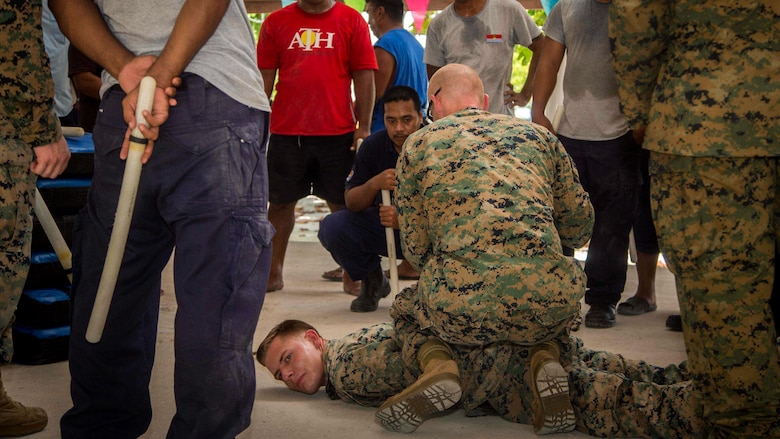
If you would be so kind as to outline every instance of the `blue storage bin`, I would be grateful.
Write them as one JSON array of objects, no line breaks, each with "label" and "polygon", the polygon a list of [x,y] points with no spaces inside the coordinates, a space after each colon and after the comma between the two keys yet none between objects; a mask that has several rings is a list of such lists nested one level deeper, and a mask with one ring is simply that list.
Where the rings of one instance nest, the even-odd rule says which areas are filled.
[{"label": "blue storage bin", "polygon": [[25,290],[23,291],[18,304],[16,312],[16,323],[26,326],[43,329],[69,325],[69,315],[70,297],[68,292],[64,290],[55,288],[44,288],[46,289]]},{"label": "blue storage bin", "polygon": [[12,329],[14,344],[14,356],[13,361],[17,363],[34,365],[47,364],[67,360],[68,356],[68,346],[70,334],[70,326],[65,326],[54,328],[42,329],[34,328],[19,324],[14,324]]},{"label": "blue storage bin", "polygon": [[67,290],[70,286],[70,282],[68,279],[67,274],[63,268],[54,251],[37,251],[31,253],[31,264],[24,288],[24,290],[32,290],[52,288]]}]

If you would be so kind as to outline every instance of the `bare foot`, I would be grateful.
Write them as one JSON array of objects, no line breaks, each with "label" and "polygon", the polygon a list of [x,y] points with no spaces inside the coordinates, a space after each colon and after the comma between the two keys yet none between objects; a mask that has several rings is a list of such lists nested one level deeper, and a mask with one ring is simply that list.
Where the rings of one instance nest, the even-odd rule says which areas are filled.
[{"label": "bare foot", "polygon": [[281,273],[273,273],[273,272],[269,274],[269,278],[267,283],[266,292],[272,292],[282,290],[284,286],[283,278]]},{"label": "bare foot", "polygon": [[342,276],[343,291],[348,294],[355,296],[359,296],[362,284],[362,281],[353,281],[346,271],[343,271]]}]

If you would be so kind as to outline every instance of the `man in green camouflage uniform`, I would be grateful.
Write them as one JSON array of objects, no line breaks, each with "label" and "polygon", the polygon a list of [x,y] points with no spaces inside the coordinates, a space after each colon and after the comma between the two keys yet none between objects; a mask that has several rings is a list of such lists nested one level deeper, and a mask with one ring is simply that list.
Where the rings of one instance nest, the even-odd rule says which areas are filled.
[{"label": "man in green camouflage uniform", "polygon": [[416,287],[403,291],[390,310],[394,319],[409,317],[420,327],[450,345],[478,346],[500,341],[530,346],[567,334],[572,319],[578,316],[585,287],[584,273],[576,260],[563,254],[562,245],[577,249],[588,241],[594,220],[592,207],[587,194],[581,186],[572,161],[554,135],[537,125],[508,116],[496,115],[479,108],[479,104],[461,103],[469,94],[457,79],[443,76],[429,86],[435,122],[409,136],[397,164],[398,186],[395,197],[401,231],[404,255],[421,275]]},{"label": "man in green camouflage uniform", "polygon": [[[620,355],[586,349],[578,338],[571,337],[564,346],[563,359],[572,385],[570,397],[577,415],[577,428],[588,434],[601,437],[631,437],[694,438],[703,426],[696,408],[701,406],[694,401],[684,364],[658,368],[641,361],[626,360]],[[324,385],[330,398],[374,408],[412,384],[422,373],[419,367],[408,368],[403,360],[393,326],[389,323],[378,324],[334,340],[324,340],[311,325],[299,321],[289,320],[276,325],[258,348],[257,359],[276,377],[293,390],[312,394]],[[528,373],[529,349],[512,343],[501,342],[474,348],[460,347],[454,350],[454,357],[460,371],[463,394],[462,403],[466,416],[497,414],[510,422],[530,423],[532,410],[530,403],[533,397],[523,377]],[[310,387],[298,386],[298,379],[306,371],[315,376]],[[314,373],[302,365],[309,361],[320,366]]]},{"label": "man in green camouflage uniform", "polygon": [[675,276],[692,379],[701,395],[709,437],[780,437],[780,358],[776,341],[780,317],[777,267],[780,232],[780,73],[780,4],[775,0],[714,0],[706,2],[687,0],[613,0],[610,19],[610,32],[622,106],[632,129],[646,127],[644,147],[650,150],[651,197],[661,250]]},{"label": "man in green camouflage uniform", "polygon": [[[454,349],[504,342],[550,352],[544,360],[531,364],[535,385],[556,389],[550,397],[552,415],[541,394],[533,425],[538,434],[561,432],[574,428],[572,411],[552,401],[567,391],[564,370],[557,363],[561,344],[567,340],[570,324],[579,317],[580,301],[585,291],[585,275],[576,259],[564,255],[562,247],[578,248],[589,240],[595,216],[586,191],[582,187],[572,161],[557,138],[543,127],[509,116],[487,113],[488,98],[476,73],[466,65],[452,64],[443,67],[429,80],[429,110],[435,122],[408,137],[397,165],[398,185],[395,198],[405,257],[421,275],[417,284],[397,294],[391,312],[408,367],[413,367],[423,357],[422,340],[436,340]],[[426,371],[419,383],[403,392],[409,397],[430,391],[419,386],[437,379]],[[404,407],[398,405],[392,416],[403,416]],[[538,372],[547,362],[554,371]]]},{"label": "man in green camouflage uniform", "polygon": [[[28,274],[32,225],[31,212],[37,175],[53,179],[64,170],[70,155],[53,108],[53,83],[44,49],[41,25],[42,7],[41,0],[4,2],[0,9],[0,121],[0,245],[2,249],[0,255],[0,364],[5,365],[11,362],[13,351],[11,331],[15,310]],[[0,436],[18,436],[42,430],[47,424],[47,414],[40,408],[28,408],[8,398],[0,382]]]}]

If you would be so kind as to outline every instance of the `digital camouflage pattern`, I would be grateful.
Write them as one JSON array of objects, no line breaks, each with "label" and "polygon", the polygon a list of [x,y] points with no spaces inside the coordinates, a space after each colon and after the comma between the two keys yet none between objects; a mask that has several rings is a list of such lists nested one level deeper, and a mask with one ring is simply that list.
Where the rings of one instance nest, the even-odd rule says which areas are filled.
[{"label": "digital camouflage pattern", "polygon": [[702,394],[706,419],[715,427],[711,437],[780,437],[780,353],[777,346],[774,319],[769,303],[776,277],[777,246],[780,233],[780,164],[777,159],[685,157],[654,153],[651,157],[651,194],[660,246],[676,281],[686,345],[692,376]]},{"label": "digital camouflage pattern", "polygon": [[[696,438],[702,422],[691,386],[685,365],[671,365],[665,368],[656,367],[641,361],[626,360],[623,356],[586,349],[578,338],[564,338],[563,362],[569,374],[572,403],[577,414],[577,429],[598,437]],[[323,357],[327,376],[327,391],[330,398],[367,406],[378,406],[388,397],[401,392],[421,374],[419,367],[406,368],[391,322],[366,328],[337,340],[329,341]],[[506,342],[500,342],[475,348],[460,347],[454,350],[460,373],[463,392],[461,403],[467,417],[496,413],[508,421],[531,424],[533,394],[526,382],[529,363],[529,348]]]},{"label": "digital camouflage pattern", "polygon": [[395,320],[402,315],[451,346],[465,345],[474,346],[504,341],[525,345],[534,345],[568,331],[570,321],[578,315],[585,288],[585,276],[577,260],[563,255],[562,245],[574,248],[584,245],[590,237],[594,219],[592,206],[580,183],[572,161],[556,137],[540,126],[511,117],[467,108],[413,133],[407,140],[397,165],[398,185],[395,198],[402,238],[404,256],[421,273],[417,285],[398,294],[390,311]]},{"label": "digital camouflage pattern", "polygon": [[0,253],[0,366],[10,363],[13,355],[12,328],[15,313],[28,273],[30,262],[30,248],[32,229],[32,217],[31,217],[33,190],[37,178],[29,171],[29,164],[25,165],[1,164],[0,169],[0,245],[3,249]]},{"label": "digital camouflage pattern", "polygon": [[325,345],[323,359],[327,378],[326,391],[331,399],[339,399],[365,406],[377,407],[387,399],[414,383],[421,372],[419,368],[410,369],[405,366],[400,354],[400,348],[394,337],[394,330],[391,323],[372,326],[338,339],[328,341]]},{"label": "digital camouflage pattern", "polygon": [[585,347],[580,339],[572,337],[564,352],[564,365],[569,374],[570,392],[579,430],[598,437],[632,437],[678,439],[694,439],[702,437],[704,426],[699,395],[694,389],[686,363],[668,365],[664,368],[651,365],[644,361],[629,360],[620,355],[602,351],[594,351]]},{"label": "digital camouflage pattern", "polygon": [[647,126],[643,148],[662,153],[687,156],[728,156],[747,157],[780,155],[779,129],[780,117],[780,3],[775,0],[613,0],[610,10],[610,32],[622,110],[633,128]]},{"label": "digital camouflage pattern", "polygon": [[652,1],[640,0],[613,0],[610,16],[610,31],[622,106],[632,127],[648,126],[643,147],[650,150],[651,196],[661,249],[676,280],[691,375],[701,399],[709,437],[780,437],[780,365],[774,320],[770,308],[780,234],[778,198],[780,138],[780,2],[773,0]]},{"label": "digital camouflage pattern", "polygon": [[0,5],[0,90],[0,244],[2,248],[0,262],[0,364],[7,364],[11,359],[13,352],[11,326],[18,301],[28,273],[32,222],[31,217],[32,199],[36,178],[29,170],[33,157],[32,147],[50,144],[60,137],[59,127],[53,108],[53,83],[44,49],[41,24],[42,5],[40,0],[27,1],[11,0]]},{"label": "digital camouflage pattern", "polygon": [[32,147],[50,144],[57,140],[61,135],[53,108],[53,99],[54,87],[47,56],[44,49],[41,24],[42,7],[41,0],[26,1],[18,0],[10,0],[0,6],[0,55],[0,162],[29,165],[32,160]]}]

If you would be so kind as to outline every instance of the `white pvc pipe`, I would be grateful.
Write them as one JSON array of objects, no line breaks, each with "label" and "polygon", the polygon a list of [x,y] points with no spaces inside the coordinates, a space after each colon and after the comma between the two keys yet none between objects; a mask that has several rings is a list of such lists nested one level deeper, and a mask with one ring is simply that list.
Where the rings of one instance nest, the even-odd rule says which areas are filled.
[{"label": "white pvc pipe", "polygon": [[82,137],[86,134],[85,133],[84,129],[80,127],[65,126],[61,127],[63,135],[63,136],[70,137]]},{"label": "white pvc pipe", "polygon": [[[396,253],[395,238],[393,227],[385,227],[387,245],[389,264],[391,291],[393,294],[397,294],[399,289],[398,282],[399,284]],[[383,205],[389,206],[391,205],[390,194],[389,190],[382,189],[381,192]]]},{"label": "white pvc pipe", "polygon": [[112,232],[106,258],[86,334],[86,339],[91,343],[98,343],[102,336],[122,261],[131,221],[142,167],[141,159],[146,146],[145,142],[132,140],[144,138],[138,126],[147,123],[142,113],[146,110],[151,111],[156,85],[155,79],[149,77],[145,77],[141,80],[136,111],[136,128],[132,131],[130,144]]},{"label": "white pvc pipe", "polygon": [[35,188],[34,212],[55,252],[70,282],[72,283],[72,254],[59,229],[39,190]]}]

